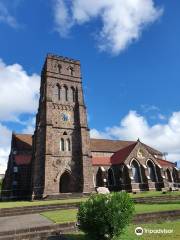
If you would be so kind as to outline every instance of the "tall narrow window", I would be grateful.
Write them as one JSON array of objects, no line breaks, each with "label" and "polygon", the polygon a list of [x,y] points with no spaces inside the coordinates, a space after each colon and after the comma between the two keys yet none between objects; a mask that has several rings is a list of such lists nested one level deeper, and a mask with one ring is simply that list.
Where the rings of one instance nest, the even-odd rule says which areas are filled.
[{"label": "tall narrow window", "polygon": [[66,149],[67,151],[71,151],[70,139],[67,139],[66,142]]},{"label": "tall narrow window", "polygon": [[65,139],[61,138],[60,143],[60,150],[63,151],[65,150],[65,147],[64,140]]},{"label": "tall narrow window", "polygon": [[72,77],[74,73],[74,68],[71,66],[70,65],[69,70]]},{"label": "tall narrow window", "polygon": [[65,97],[65,101],[68,101],[68,90],[67,86],[64,86],[64,91]]},{"label": "tall narrow window", "polygon": [[61,73],[62,68],[61,64],[58,64],[58,72]]},{"label": "tall narrow window", "polygon": [[110,186],[114,186],[115,184],[114,173],[112,169],[110,169],[112,168],[108,169],[108,185]]},{"label": "tall narrow window", "polygon": [[74,87],[71,88],[72,96],[72,101],[75,102],[75,91]]},{"label": "tall narrow window", "polygon": [[57,86],[58,96],[58,100],[61,100],[61,88],[58,84]]}]

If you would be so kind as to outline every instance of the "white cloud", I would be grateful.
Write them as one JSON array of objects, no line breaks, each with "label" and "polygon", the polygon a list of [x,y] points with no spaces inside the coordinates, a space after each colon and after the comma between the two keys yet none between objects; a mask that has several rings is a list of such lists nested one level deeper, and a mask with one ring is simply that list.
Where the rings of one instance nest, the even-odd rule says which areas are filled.
[{"label": "white cloud", "polygon": [[153,0],[98,0],[75,0],[71,2],[64,0],[53,0],[54,12],[54,17],[57,30],[61,36],[66,36],[69,32],[72,27],[77,24],[81,25],[97,18],[101,19],[102,27],[99,31],[98,29],[99,48],[104,51],[109,51],[116,55],[126,48],[134,41],[138,40],[141,35],[143,29],[148,25],[152,23],[158,19],[163,13],[163,9],[156,7]]},{"label": "white cloud", "polygon": [[157,106],[153,105],[142,104],[141,107],[144,113],[150,112],[153,111],[160,111],[160,110]]},{"label": "white cloud", "polygon": [[151,127],[146,118],[140,115],[135,111],[130,111],[127,116],[124,117],[118,126],[115,126],[106,128],[104,132],[99,132],[98,130],[94,129],[91,130],[91,137],[102,138],[106,137],[111,139],[132,140],[136,140],[139,138],[143,142],[151,146],[164,152],[169,152],[168,157],[167,155],[168,160],[175,161],[180,160],[180,112],[175,112],[171,115],[166,124],[156,124]]},{"label": "white cloud", "polygon": [[10,151],[11,137],[12,134],[10,130],[5,126],[0,123],[0,174],[5,172],[7,164],[8,156]]},{"label": "white cloud", "polygon": [[0,121],[18,121],[18,116],[23,113],[32,113],[36,112],[38,104],[39,93],[40,77],[36,74],[28,75],[21,65],[17,64],[7,65],[0,58],[0,84],[1,88],[0,101]]},{"label": "white cloud", "polygon": [[22,131],[22,133],[31,134],[35,133],[34,132],[35,124],[35,119],[36,121],[35,117],[32,118],[27,121],[23,123],[25,124],[23,125],[27,125],[26,126]]},{"label": "white cloud", "polygon": [[91,129],[90,132],[90,134],[92,138],[101,139],[111,138],[111,137],[108,132],[101,132],[95,129]]},{"label": "white cloud", "polygon": [[17,122],[23,126],[24,124],[25,128],[22,131],[22,133],[33,133],[34,128],[35,118],[34,117],[24,122],[19,119],[21,114],[34,114],[37,110],[39,96],[39,92],[40,78],[37,74],[28,75],[21,65],[17,64],[7,65],[0,58],[0,84],[1,88],[0,99],[0,110],[1,108],[0,115],[0,172],[4,172],[6,168],[9,152],[10,152],[11,138],[12,132],[4,125],[2,125],[2,122],[14,121]]},{"label": "white cloud", "polygon": [[[5,173],[6,169],[7,169],[7,165],[8,157],[9,156],[11,143],[12,131],[8,129],[4,124],[3,126],[0,122],[0,174]],[[35,117],[34,117],[24,122],[22,122],[20,123],[26,127],[21,131],[21,133],[32,134],[33,134],[34,130],[35,121]]]},{"label": "white cloud", "polygon": [[1,22],[5,23],[14,28],[17,28],[18,26],[18,24],[15,18],[10,14],[8,9],[6,5],[5,5],[2,0],[0,3],[0,24]]},{"label": "white cloud", "polygon": [[160,113],[159,115],[158,113],[158,118],[161,120],[166,120],[166,116]]}]

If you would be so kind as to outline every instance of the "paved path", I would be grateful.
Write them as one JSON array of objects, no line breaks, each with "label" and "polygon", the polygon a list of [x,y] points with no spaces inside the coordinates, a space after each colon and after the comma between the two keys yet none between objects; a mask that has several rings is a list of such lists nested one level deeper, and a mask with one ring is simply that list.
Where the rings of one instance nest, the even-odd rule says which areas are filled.
[{"label": "paved path", "polygon": [[53,222],[47,219],[39,214],[26,214],[28,215],[24,215],[5,217],[0,217],[0,232],[5,231],[16,230],[33,227],[44,226],[54,224]]}]

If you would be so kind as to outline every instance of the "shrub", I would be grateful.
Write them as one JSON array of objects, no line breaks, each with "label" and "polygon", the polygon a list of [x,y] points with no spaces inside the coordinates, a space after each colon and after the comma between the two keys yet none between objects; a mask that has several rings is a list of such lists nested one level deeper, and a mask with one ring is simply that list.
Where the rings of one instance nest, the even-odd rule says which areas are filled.
[{"label": "shrub", "polygon": [[132,217],[134,210],[134,203],[126,192],[119,192],[105,195],[101,194],[97,195],[97,194],[92,195],[88,200],[80,205],[77,217],[78,219],[79,229],[85,232],[91,239],[96,240],[115,239],[120,236],[124,229],[129,223]]}]

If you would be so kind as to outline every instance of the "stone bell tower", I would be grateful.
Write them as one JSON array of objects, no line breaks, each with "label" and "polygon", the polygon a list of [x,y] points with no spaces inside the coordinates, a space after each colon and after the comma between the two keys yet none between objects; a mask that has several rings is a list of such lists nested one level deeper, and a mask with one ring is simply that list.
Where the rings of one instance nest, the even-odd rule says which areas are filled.
[{"label": "stone bell tower", "polygon": [[49,54],[46,59],[42,72],[41,81],[39,106],[36,118],[36,127],[34,135],[33,144],[32,179],[32,189],[34,198],[51,195],[55,195],[60,193],[77,192],[89,192],[93,191],[93,178],[91,158],[90,143],[89,128],[88,130],[86,108],[84,103],[80,65],[79,61]]}]

